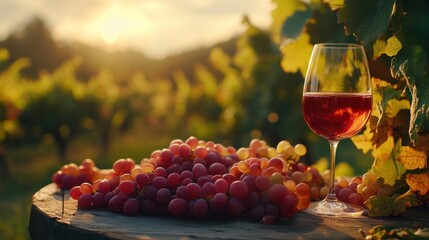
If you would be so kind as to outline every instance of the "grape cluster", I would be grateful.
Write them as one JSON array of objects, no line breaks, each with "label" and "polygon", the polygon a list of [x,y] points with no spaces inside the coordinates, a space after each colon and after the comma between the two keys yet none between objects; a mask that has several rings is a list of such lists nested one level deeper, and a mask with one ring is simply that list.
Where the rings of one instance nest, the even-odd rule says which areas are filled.
[{"label": "grape cluster", "polygon": [[[107,208],[113,212],[128,215],[146,214],[150,215],[167,214],[180,217],[197,218],[211,217],[220,218],[230,218],[247,216],[252,220],[270,224],[276,223],[280,218],[290,218],[296,213],[307,208],[312,200],[316,201],[325,198],[329,191],[329,170],[321,174],[318,170],[299,161],[306,153],[306,146],[299,144],[293,146],[287,141],[280,141],[275,148],[270,146],[263,140],[253,139],[248,146],[237,149],[231,146],[226,147],[219,143],[200,140],[195,137],[190,137],[184,141],[179,139],[171,141],[168,148],[153,151],[150,157],[142,159],[139,165],[132,159],[119,159],[113,165],[112,169],[99,170],[91,159],[85,159],[80,166],[72,163],[65,165],[53,175],[52,181],[63,189],[70,189],[71,198],[77,200],[79,207],[83,209],[100,208]],[[350,181],[340,178],[336,183],[336,195],[342,201],[363,206],[365,201],[370,197],[376,195],[391,196],[394,188],[384,183],[384,179],[369,172],[360,177],[355,177]]]},{"label": "grape cluster", "polygon": [[292,147],[288,141],[281,141],[276,148],[270,147],[263,140],[253,139],[248,146],[236,150],[233,146],[226,147],[221,144],[190,137],[184,141],[180,140],[171,141],[168,148],[153,151],[149,158],[144,158],[139,165],[131,159],[118,159],[111,170],[100,170],[96,168],[93,161],[89,159],[84,160],[80,166],[70,163],[54,174],[53,180],[60,188],[69,189],[71,198],[76,199],[80,208],[85,209],[106,207],[113,212],[122,213],[126,215],[136,215],[140,213],[151,215],[160,214],[167,214],[192,218],[202,218],[210,216],[217,218],[231,218],[246,215],[252,220],[270,224],[277,222],[281,218],[290,218],[297,212],[307,208],[311,200],[313,187],[321,186],[321,177],[317,170],[296,161],[307,152],[305,146],[300,143]]},{"label": "grape cluster", "polygon": [[[393,196],[394,190],[392,186],[388,184],[384,183],[384,177],[377,177],[373,172],[368,172],[360,176],[353,177],[350,181],[344,178],[338,179],[335,184],[335,191],[337,198],[341,201],[357,205],[364,206],[365,201],[372,196]],[[323,186],[320,190],[320,194],[323,198],[327,194],[329,190],[329,186]],[[324,177],[326,183],[330,181],[328,177],[329,171],[321,175]]]},{"label": "grape cluster", "polygon": [[100,171],[94,164],[93,160],[89,159],[82,160],[80,167],[74,163],[66,164],[52,176],[52,182],[62,189],[70,189],[75,186],[81,184],[85,182],[92,182],[100,178]]}]

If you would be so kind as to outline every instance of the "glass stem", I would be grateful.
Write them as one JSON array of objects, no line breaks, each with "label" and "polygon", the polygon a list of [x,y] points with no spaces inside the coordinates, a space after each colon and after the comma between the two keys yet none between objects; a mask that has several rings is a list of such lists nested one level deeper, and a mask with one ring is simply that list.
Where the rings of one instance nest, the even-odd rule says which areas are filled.
[{"label": "glass stem", "polygon": [[330,155],[331,159],[330,164],[330,177],[329,192],[325,199],[327,201],[338,201],[335,192],[335,166],[336,154],[337,146],[339,142],[339,140],[328,140],[330,145]]}]

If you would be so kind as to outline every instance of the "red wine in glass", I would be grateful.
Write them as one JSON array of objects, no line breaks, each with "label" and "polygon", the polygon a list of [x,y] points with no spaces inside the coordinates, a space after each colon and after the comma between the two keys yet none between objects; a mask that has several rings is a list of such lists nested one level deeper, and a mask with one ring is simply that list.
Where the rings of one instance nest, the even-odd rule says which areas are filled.
[{"label": "red wine in glass", "polygon": [[364,208],[355,205],[342,202],[337,199],[335,192],[335,173],[336,151],[338,144],[340,140],[352,137],[362,130],[370,116],[372,108],[372,87],[366,55],[363,46],[355,44],[339,43],[327,43],[323,44],[316,44],[313,49],[309,63],[303,89],[302,106],[305,120],[310,129],[318,135],[328,140],[330,147],[330,171],[329,192],[324,200],[309,208],[311,212],[319,215],[332,216],[356,216],[362,214]]},{"label": "red wine in glass", "polygon": [[317,134],[327,139],[334,139],[338,140],[351,137],[357,134],[365,125],[370,115],[372,107],[372,95],[367,93],[346,93],[324,92],[308,92],[303,94],[303,108],[304,118],[311,130]]}]

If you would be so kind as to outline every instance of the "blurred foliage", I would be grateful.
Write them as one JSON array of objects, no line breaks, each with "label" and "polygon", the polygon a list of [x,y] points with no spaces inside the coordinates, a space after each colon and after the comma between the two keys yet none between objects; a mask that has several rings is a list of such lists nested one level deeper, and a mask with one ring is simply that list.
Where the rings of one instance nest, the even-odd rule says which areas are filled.
[{"label": "blurred foliage", "polygon": [[[204,48],[199,53],[193,52],[191,56],[199,56],[199,61],[189,62],[186,68],[177,68],[166,58],[164,74],[146,73],[147,68],[155,68],[159,65],[135,54],[121,55],[116,54],[108,55],[81,45],[65,46],[54,41],[44,23],[38,18],[0,44],[16,51],[31,39],[37,39],[50,55],[47,64],[32,50],[27,52],[29,58],[17,57],[24,55],[2,50],[2,74],[9,74],[7,80],[17,97],[8,97],[9,105],[17,108],[15,119],[6,119],[13,128],[7,135],[7,141],[2,141],[6,149],[17,144],[55,143],[59,160],[66,161],[70,142],[79,137],[97,138],[101,156],[109,151],[112,139],[125,131],[138,127],[156,129],[159,134],[179,138],[195,135],[202,139],[210,139],[239,147],[253,138],[261,138],[274,145],[284,138],[296,143],[303,143],[310,148],[306,161],[311,164],[327,153],[323,140],[312,134],[302,119],[301,100],[303,77],[313,42],[322,41],[354,41],[351,37],[346,36],[341,25],[336,22],[335,14],[324,4],[307,4],[301,1],[275,2],[279,5],[273,12],[273,28],[268,31],[257,28],[246,16],[242,19],[247,31],[232,41],[234,52],[230,43],[214,46],[207,56]],[[364,156],[346,153],[343,158],[350,162]],[[148,66],[140,68],[136,62],[145,62]],[[52,69],[49,63],[53,58],[57,66]],[[328,36],[319,29],[330,29]],[[366,164],[355,161],[354,167]],[[344,150],[352,146],[345,141]],[[181,59],[192,59],[183,53]],[[302,29],[307,30],[301,35]]]},{"label": "blurred foliage", "polygon": [[[406,112],[402,111],[390,116],[382,111],[376,122],[380,128],[384,118],[393,119],[399,114],[404,118],[397,129],[402,131],[397,133],[406,144],[409,139],[416,142],[416,132],[412,129],[422,129],[425,124],[425,98],[420,96],[426,87],[420,87],[419,76],[426,73],[422,67],[408,67],[407,56],[417,56],[410,61],[424,64],[426,46],[414,45],[425,43],[421,38],[413,40],[414,47],[405,51],[404,31],[410,31],[394,25],[401,23],[401,11],[416,11],[419,18],[404,17],[404,25],[413,26],[410,21],[426,18],[425,13],[417,9],[417,2],[407,4],[397,1],[391,17],[384,16],[368,33],[360,30],[374,20],[369,13],[376,12],[384,13],[393,7],[384,1],[359,6],[353,1],[310,1],[292,0],[288,1],[273,1],[275,7],[272,12],[273,22],[272,28],[268,31],[256,28],[247,17],[242,19],[247,31],[232,41],[235,50],[231,51],[231,45],[215,47],[209,53],[203,49],[199,59],[183,69],[166,65],[165,70],[168,74],[147,73],[146,69],[160,67],[153,60],[150,64],[144,57],[138,58],[136,54],[108,55],[81,45],[65,46],[54,41],[43,21],[37,18],[26,27],[13,34],[1,44],[15,51],[32,40],[37,41],[47,54],[45,59],[36,58],[41,54],[33,51],[16,54],[5,49],[1,50],[1,78],[4,85],[1,103],[2,122],[0,130],[0,139],[5,150],[8,145],[48,142],[56,144],[59,159],[67,159],[68,144],[77,137],[89,135],[98,139],[101,154],[106,153],[110,146],[111,139],[127,130],[140,126],[159,130],[160,135],[183,137],[192,135],[240,146],[253,138],[262,138],[273,145],[282,139],[304,143],[310,148],[307,162],[313,162],[327,153],[321,139],[311,133],[302,120],[300,104],[302,84],[312,46],[319,42],[363,42],[367,48],[368,55],[373,59],[370,63],[372,69],[376,69],[374,76],[381,79],[389,70],[388,61],[392,60],[392,70],[399,78],[388,77],[383,79],[391,85],[375,85],[381,96],[381,108],[388,106],[389,98],[410,101],[410,105],[418,107],[411,114],[414,127],[410,127],[410,138],[404,135],[404,125],[408,123]],[[378,131],[377,137],[370,138],[378,147],[388,138],[383,136],[387,131]],[[366,157],[347,153],[344,157],[352,162]],[[145,62],[149,66],[140,68],[136,62]],[[421,25],[417,24],[413,29],[422,32]],[[350,149],[350,144],[345,141],[343,148]],[[131,67],[121,67],[121,61]],[[54,58],[56,67],[49,63]],[[349,9],[360,9],[356,13]],[[399,31],[396,35],[388,31]],[[28,58],[19,57],[26,53]],[[427,1],[421,1],[425,5]]]}]

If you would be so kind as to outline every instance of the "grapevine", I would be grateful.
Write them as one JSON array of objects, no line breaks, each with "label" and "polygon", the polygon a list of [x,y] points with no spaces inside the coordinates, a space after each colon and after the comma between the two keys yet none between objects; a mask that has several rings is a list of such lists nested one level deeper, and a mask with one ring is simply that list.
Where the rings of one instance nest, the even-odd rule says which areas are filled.
[{"label": "grapevine", "polygon": [[[365,48],[369,61],[373,85],[373,112],[364,132],[351,138],[355,146],[365,154],[370,153],[374,160],[372,167],[368,172],[383,179],[384,183],[393,186],[393,196],[383,196],[392,190],[381,187],[382,196],[366,197],[375,194],[375,186],[358,187],[358,193],[362,195],[370,216],[386,216],[402,214],[407,206],[413,206],[423,203],[427,205],[429,193],[429,172],[427,155],[429,154],[428,122],[429,118],[428,103],[428,60],[429,55],[425,22],[428,18],[429,1],[390,1],[334,0],[314,1],[293,0],[289,1],[275,1],[276,7],[272,14],[274,23],[272,31],[283,53],[282,66],[286,72],[305,72],[313,45],[322,42],[349,42],[362,44]],[[348,195],[348,191],[342,194]]]}]

